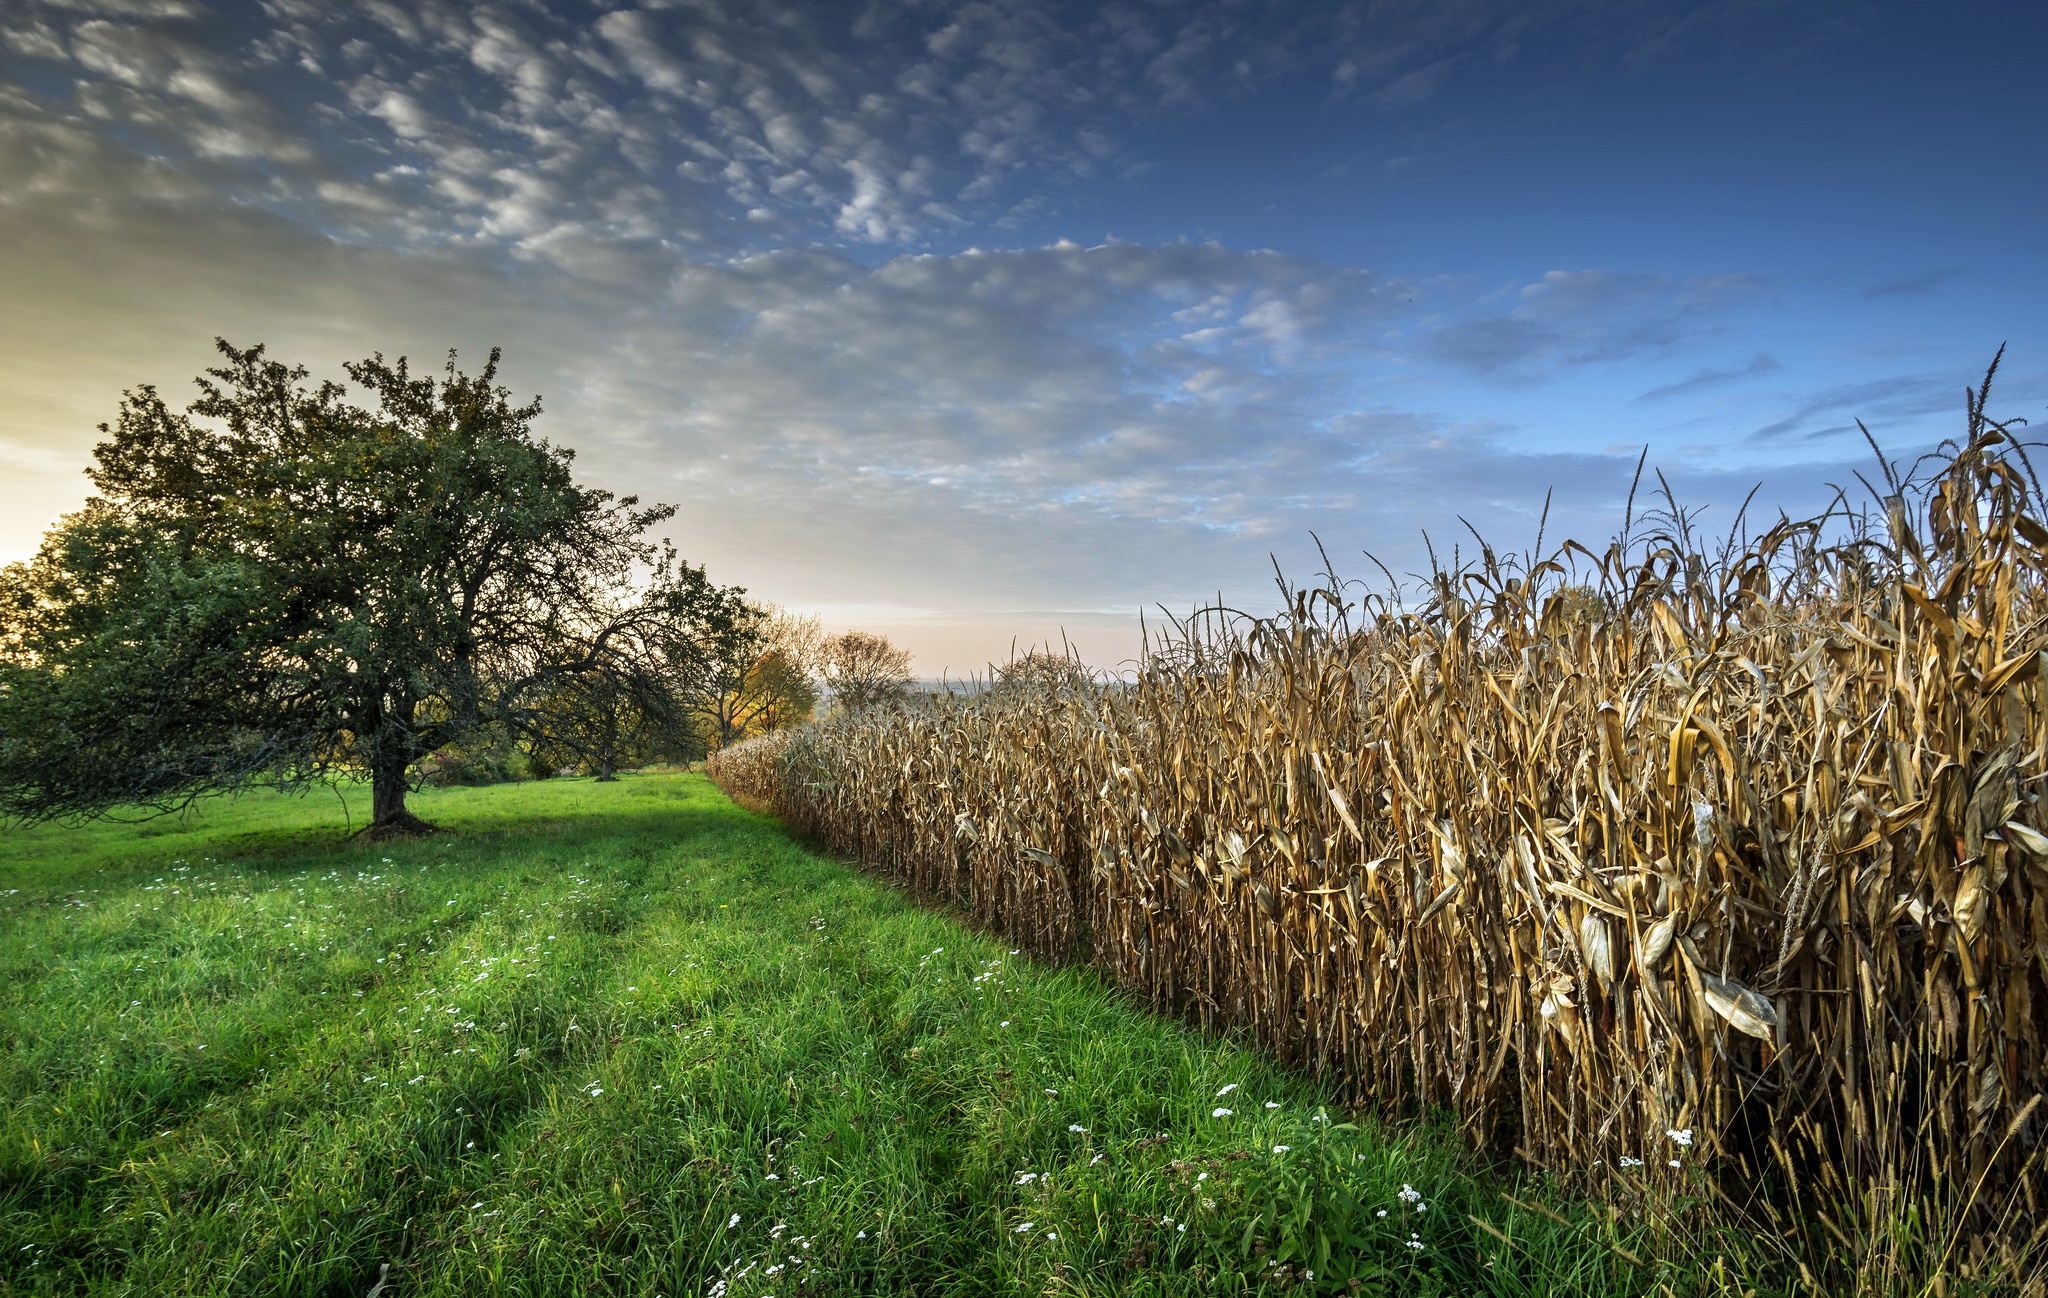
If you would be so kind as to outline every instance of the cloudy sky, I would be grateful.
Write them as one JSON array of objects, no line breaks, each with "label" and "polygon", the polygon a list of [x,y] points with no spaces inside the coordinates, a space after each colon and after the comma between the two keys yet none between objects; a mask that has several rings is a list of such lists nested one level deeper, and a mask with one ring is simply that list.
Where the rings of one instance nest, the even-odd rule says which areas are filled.
[{"label": "cloudy sky", "polygon": [[1549,488],[1555,534],[1609,535],[1641,449],[1711,521],[1761,481],[1760,502],[1798,510],[1869,461],[1854,420],[1902,454],[1956,432],[1966,384],[2009,342],[1994,411],[2040,417],[2048,400],[2048,16],[2032,4],[1224,0],[567,3],[563,0],[0,0],[0,560],[20,559],[88,487],[79,472],[127,386],[187,392],[218,334],[334,374],[344,358],[506,351],[505,376],[594,483],[680,504],[673,539],[724,582],[911,645],[921,674],[964,673],[1062,629],[1098,663],[1129,655],[1140,606],[1271,602],[1270,557],[1304,578],[1317,566],[1311,531],[1348,575],[1409,570],[1471,523],[1505,549],[1527,545]]}]

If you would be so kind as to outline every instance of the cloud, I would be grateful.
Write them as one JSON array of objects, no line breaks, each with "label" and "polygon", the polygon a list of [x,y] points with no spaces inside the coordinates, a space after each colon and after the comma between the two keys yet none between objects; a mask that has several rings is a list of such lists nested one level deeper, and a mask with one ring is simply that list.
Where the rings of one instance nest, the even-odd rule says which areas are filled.
[{"label": "cloud", "polygon": [[25,14],[8,24],[8,47],[71,82],[71,101],[45,110],[78,113],[114,138],[148,138],[152,152],[239,200],[302,219],[343,238],[400,243],[482,239],[533,257],[607,237],[666,240],[681,247],[759,247],[763,232],[901,247],[927,246],[969,227],[1055,212],[1092,177],[1141,173],[1143,131],[1309,81],[1382,111],[1405,109],[1516,58],[1533,31],[1590,42],[1618,60],[1646,33],[1672,30],[1655,5],[1617,17],[1568,4],[1537,11],[1503,0],[1471,4],[1360,6],[1328,0],[1293,6],[1285,23],[1237,0],[1029,4],[966,0],[863,6],[704,0],[615,6],[599,14],[509,0],[332,3],[280,0],[231,15],[172,0],[25,0]]},{"label": "cloud", "polygon": [[[1813,439],[1837,436],[1853,428],[1855,419],[1867,423],[1914,418],[1959,408],[1961,394],[1953,379],[1944,375],[1920,374],[1838,385],[1793,399],[1791,407],[1783,416],[1751,432],[1746,440],[1752,444],[1778,442],[1802,433]],[[1807,426],[1824,415],[1835,419],[1835,425],[1813,432]]]},{"label": "cloud", "polygon": [[1775,359],[1764,353],[1758,353],[1749,363],[1739,368],[1724,370],[1701,369],[1688,379],[1651,389],[1635,397],[1632,404],[1651,402],[1726,386],[1757,375],[1776,371],[1783,368]]},{"label": "cloud", "polygon": [[1950,266],[1930,269],[1913,275],[1875,285],[1865,290],[1865,296],[1871,298],[1915,296],[1929,292],[1963,273],[1963,267]]},{"label": "cloud", "polygon": [[1754,276],[1736,274],[1691,278],[1600,270],[1552,271],[1535,280],[1488,296],[1424,331],[1418,344],[1426,354],[1504,386],[1527,386],[1563,370],[1645,354],[1664,355],[1683,342],[1717,331],[1728,313],[1761,297],[1766,286]]},{"label": "cloud", "polygon": [[[1384,376],[1411,288],[1324,263],[1213,244],[1074,244],[863,261],[826,248],[787,249],[707,262],[654,260],[659,272],[598,285],[550,260],[506,274],[487,246],[427,252],[340,243],[279,218],[149,181],[87,130],[40,124],[40,150],[67,155],[67,175],[103,190],[93,226],[68,222],[69,194],[9,194],[0,204],[0,276],[52,310],[0,325],[0,341],[18,361],[0,379],[1,436],[80,466],[122,387],[152,381],[174,395],[207,363],[210,336],[260,342],[325,374],[372,349],[429,358],[454,344],[473,365],[493,342],[506,346],[505,380],[520,394],[545,394],[547,435],[579,450],[578,468],[595,482],[681,505],[673,535],[689,556],[764,596],[795,604],[863,604],[944,610],[955,653],[969,623],[1015,629],[1004,610],[1095,610],[1184,602],[1221,589],[1264,601],[1268,550],[1297,570],[1313,564],[1311,527],[1342,551],[1370,547],[1409,564],[1419,529],[1457,511],[1512,522],[1540,507],[1542,483],[1570,479],[1592,517],[1614,464],[1530,454],[1503,425],[1387,403]],[[42,482],[40,518],[75,505],[84,483]],[[6,541],[16,551],[33,546],[32,530]]]},{"label": "cloud", "polygon": [[[1484,293],[1448,279],[1413,285],[1303,257],[1200,241],[971,247],[1065,203],[1093,178],[1141,171],[1143,132],[1297,85],[1332,86],[1329,111],[1387,112],[1519,57],[1535,23],[1581,24],[1576,7],[1302,4],[1286,25],[1234,0],[1034,6],[955,0],[861,7],[696,1],[584,13],[516,2],[267,0],[255,17],[176,3],[29,0],[5,57],[35,62],[35,76],[0,84],[0,282],[33,310],[0,313],[0,436],[37,478],[11,498],[1,549],[33,545],[33,526],[80,498],[79,467],[123,387],[146,381],[181,394],[218,333],[330,373],[372,349],[424,359],[457,345],[468,364],[503,343],[510,386],[548,398],[544,427],[593,482],[681,505],[674,539],[721,578],[790,604],[900,611],[903,625],[1011,628],[1224,592],[1263,603],[1269,550],[1293,571],[1313,569],[1312,528],[1341,556],[1370,547],[1399,571],[1421,563],[1418,535],[1460,513],[1512,543],[1558,484],[1553,526],[1598,538],[1612,523],[1634,456],[1552,452],[1470,391],[1534,386],[1577,369],[1667,353],[1720,329],[1769,287],[1743,276],[1684,278],[1578,268]],[[1841,425],[1829,402],[1791,396],[1782,444]],[[1750,484],[1677,465],[1673,482],[1710,500]],[[1790,501],[1817,469],[1772,469]],[[1705,370],[1656,399],[1721,381]]]}]

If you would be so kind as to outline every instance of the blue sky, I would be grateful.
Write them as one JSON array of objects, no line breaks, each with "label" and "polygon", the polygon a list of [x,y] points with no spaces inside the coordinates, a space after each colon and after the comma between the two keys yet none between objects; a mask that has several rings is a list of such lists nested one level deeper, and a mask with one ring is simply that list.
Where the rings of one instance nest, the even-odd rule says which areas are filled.
[{"label": "blue sky", "polygon": [[0,558],[20,558],[87,487],[78,472],[125,386],[184,391],[220,333],[331,372],[348,357],[507,349],[505,375],[595,482],[682,505],[672,534],[685,553],[768,599],[897,636],[927,673],[968,671],[1063,629],[1099,663],[1131,653],[1136,608],[1218,594],[1256,608],[1269,601],[1269,555],[1307,576],[1317,533],[1347,573],[1411,569],[1465,517],[1502,546],[1524,546],[1553,488],[1553,535],[1608,536],[1643,447],[1686,500],[1723,519],[1753,485],[1768,508],[1806,509],[1868,461],[1857,418],[1893,453],[1912,454],[1957,431],[1963,389],[2008,342],[1993,411],[2035,417],[2048,399],[2046,10],[2017,4],[1293,3],[1145,0],[1089,5],[903,0],[889,5],[393,3],[8,0],[0,5],[0,302]]}]

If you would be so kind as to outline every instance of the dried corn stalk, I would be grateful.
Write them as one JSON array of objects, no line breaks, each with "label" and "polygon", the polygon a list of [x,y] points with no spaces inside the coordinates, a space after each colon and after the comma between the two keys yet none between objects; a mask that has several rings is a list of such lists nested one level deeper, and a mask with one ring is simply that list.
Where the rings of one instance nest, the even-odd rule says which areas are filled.
[{"label": "dried corn stalk", "polygon": [[1451,1106],[1481,1135],[1511,1116],[1524,1156],[1566,1170],[1656,1147],[1668,1127],[1694,1127],[1730,1161],[1770,1150],[1837,1187],[1924,1185],[1926,1163],[1979,1185],[1982,1205],[2037,1201],[2040,1127],[2028,1102],[2048,1089],[2048,815],[2048,638],[2042,580],[2048,537],[2030,468],[1975,397],[1967,439],[1923,481],[1889,476],[1874,511],[1779,525],[1712,551],[1675,506],[1611,545],[1439,573],[1419,610],[1388,600],[1353,608],[1336,589],[1290,590],[1282,613],[1254,621],[1212,610],[1176,627],[1133,678],[860,713],[727,749],[711,766],[724,788],[1051,958],[1084,957],[1167,1012],[1249,1029],[1276,1055],[1335,1076],[1360,1098]]}]

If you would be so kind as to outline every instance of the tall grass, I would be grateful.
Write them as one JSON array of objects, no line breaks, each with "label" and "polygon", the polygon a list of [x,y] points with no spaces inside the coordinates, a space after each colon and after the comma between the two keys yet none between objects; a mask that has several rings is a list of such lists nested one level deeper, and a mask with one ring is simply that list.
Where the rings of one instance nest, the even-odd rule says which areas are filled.
[{"label": "tall grass", "polygon": [[1668,493],[1599,550],[1575,542],[1437,565],[1418,606],[1325,579],[1265,618],[1210,608],[1170,628],[1131,677],[850,715],[725,751],[710,768],[725,788],[1043,954],[1088,960],[1165,1011],[1250,1030],[1268,1050],[1383,1105],[1453,1109],[1473,1138],[1570,1177],[1641,1158],[1654,1173],[1698,1159],[1728,1205],[1774,1219],[1811,1288],[1830,1292],[1905,1293],[1995,1274],[2042,1291],[2048,941],[2048,638],[2042,491],[2013,428],[1984,414],[1991,375],[1969,398],[1965,437],[1908,470],[1891,465],[1819,516],[1708,537]]}]

